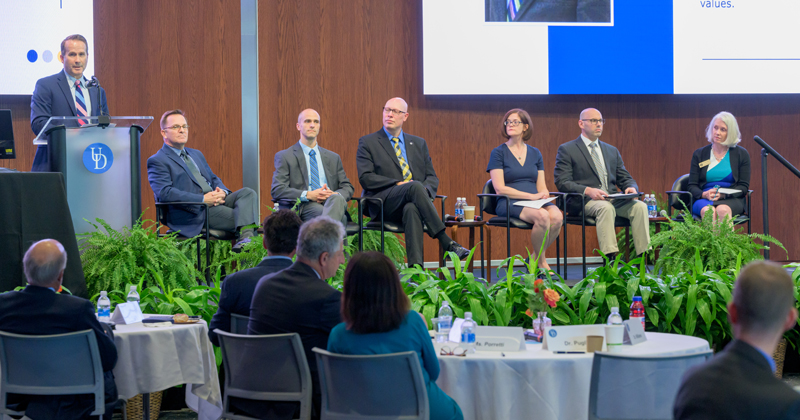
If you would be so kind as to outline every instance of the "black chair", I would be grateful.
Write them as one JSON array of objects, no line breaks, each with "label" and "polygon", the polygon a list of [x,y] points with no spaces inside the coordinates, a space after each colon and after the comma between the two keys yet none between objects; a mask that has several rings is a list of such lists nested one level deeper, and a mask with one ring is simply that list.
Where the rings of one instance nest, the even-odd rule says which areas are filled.
[{"label": "black chair", "polygon": [[[680,214],[673,216],[673,210],[681,211],[685,209],[690,215],[693,204],[693,198],[692,194],[688,192],[688,186],[689,174],[685,174],[676,179],[672,187],[672,191],[667,191],[669,212],[670,218],[677,221],[682,221],[684,217]],[[747,230],[749,235],[751,232],[751,196],[752,190],[748,190],[745,200],[745,210],[744,214],[734,216],[733,221],[734,225],[747,223]],[[699,217],[693,216],[694,220],[699,220]]]},{"label": "black chair", "polygon": [[[363,224],[363,204],[359,203],[359,222],[362,230],[381,231],[381,252],[384,252],[385,239],[385,233],[388,232],[396,234],[404,234],[405,232],[401,222],[390,222],[392,221],[382,222],[384,217],[383,199],[375,197],[360,197],[361,202],[375,202],[379,207],[379,217]],[[445,201],[447,196],[437,194],[435,198],[441,199],[441,214],[443,224],[445,221]],[[428,227],[423,221],[423,232],[430,232]]]},{"label": "black chair", "polygon": [[230,331],[232,334],[247,335],[248,331],[249,317],[240,314],[232,313],[231,316],[231,329]]},{"label": "black chair", "polygon": [[[580,225],[582,229],[582,268],[583,278],[587,276],[586,253],[586,243],[585,232],[586,226],[596,226],[596,218],[590,216],[586,216],[584,210],[578,215],[566,214],[564,226],[564,254],[566,259],[567,253],[567,225]],[[625,228],[625,239],[626,243],[630,243],[630,223],[629,219],[618,216],[615,219],[614,228]],[[564,198],[566,202],[570,196],[575,196],[580,198],[582,203],[585,198],[585,194],[581,193],[566,193]],[[629,248],[625,249],[625,259],[629,261]],[[640,198],[644,194],[640,192],[639,194]]]},{"label": "black chair", "polygon": [[[479,209],[481,220],[484,212],[494,215],[496,211],[497,202],[499,198],[506,198],[506,206],[507,214],[510,214],[511,203],[508,195],[497,194],[490,178],[485,184],[483,188],[482,193],[477,195],[479,202]],[[502,227],[506,229],[507,243],[507,258],[511,257],[511,229],[531,230],[534,226],[518,218],[496,216],[486,221],[486,226]],[[561,276],[560,238],[556,237],[556,262],[557,268],[556,272]],[[551,192],[550,195],[557,197],[556,204],[563,211],[563,198],[564,194],[559,192]],[[489,241],[488,253],[489,265],[489,273],[487,281],[491,283],[491,264],[492,258],[491,239]],[[481,240],[483,243],[483,232],[481,232]],[[483,260],[483,249],[482,247],[481,257]],[[491,233],[487,232],[489,238],[491,238]]]},{"label": "black chair", "polygon": [[[223,240],[232,241],[236,239],[236,235],[231,232],[209,228],[208,206],[202,202],[177,202],[163,203],[156,200],[155,204],[158,222],[162,225],[167,226],[167,234],[175,232],[168,227],[166,223],[170,207],[176,205],[187,205],[200,206],[204,214],[204,225],[199,236],[195,237],[197,254],[197,269],[200,271],[201,263],[200,239],[206,240],[206,260],[205,279],[207,284],[210,284],[210,263],[211,257],[210,252],[209,241],[214,240]],[[182,235],[178,231],[178,239],[182,240],[193,239]]]}]

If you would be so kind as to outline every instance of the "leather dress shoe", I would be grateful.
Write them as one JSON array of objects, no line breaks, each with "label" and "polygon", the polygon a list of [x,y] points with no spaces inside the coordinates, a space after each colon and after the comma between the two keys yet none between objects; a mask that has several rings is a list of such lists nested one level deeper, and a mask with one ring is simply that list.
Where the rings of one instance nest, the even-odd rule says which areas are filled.
[{"label": "leather dress shoe", "polygon": [[236,253],[240,253],[243,249],[245,245],[249,243],[251,241],[251,237],[246,237],[237,242],[232,248],[232,252]]},{"label": "leather dress shoe", "polygon": [[459,258],[459,259],[463,259],[467,257],[469,255],[470,251],[457,243],[457,242],[453,241],[450,245],[446,251],[454,252]]}]

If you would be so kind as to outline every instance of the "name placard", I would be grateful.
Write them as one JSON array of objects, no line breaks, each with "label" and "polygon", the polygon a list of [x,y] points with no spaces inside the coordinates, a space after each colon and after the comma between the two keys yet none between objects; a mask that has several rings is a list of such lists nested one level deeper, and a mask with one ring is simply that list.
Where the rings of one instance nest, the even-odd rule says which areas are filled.
[{"label": "name placard", "polygon": [[[542,349],[556,352],[587,352],[587,336],[594,335],[605,337],[605,326],[600,324],[588,325],[556,326],[546,328],[544,334],[543,345]],[[607,347],[606,342],[608,340],[603,340],[602,351],[606,351]]]},{"label": "name placard", "polygon": [[141,322],[144,318],[138,302],[128,302],[117,304],[115,309],[111,317],[111,321],[117,324],[129,324]]},{"label": "name placard", "polygon": [[485,326],[478,326],[476,329],[476,338],[475,349],[481,351],[492,351],[513,352],[526,350],[522,327],[507,327]]},{"label": "name placard", "polygon": [[631,318],[631,319],[624,321],[625,330],[623,343],[628,344],[635,345],[647,341],[644,329],[640,318]]}]

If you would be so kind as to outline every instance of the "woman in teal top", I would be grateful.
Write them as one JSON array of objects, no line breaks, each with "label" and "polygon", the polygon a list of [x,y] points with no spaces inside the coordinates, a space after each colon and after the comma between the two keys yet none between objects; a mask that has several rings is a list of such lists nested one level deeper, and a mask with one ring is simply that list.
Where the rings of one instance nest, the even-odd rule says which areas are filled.
[{"label": "woman in teal top", "polygon": [[[709,209],[713,209],[714,221],[744,213],[744,199],[749,188],[750,172],[750,162],[749,155],[745,149],[736,145],[741,141],[738,125],[734,116],[727,112],[721,112],[712,119],[707,129],[706,135],[708,140],[711,144],[695,151],[692,158],[688,187],[689,192],[693,195],[692,213],[696,216],[703,216]],[[737,189],[738,193],[729,195],[718,193],[720,188]]]},{"label": "woman in teal top", "polygon": [[410,310],[410,301],[403,291],[398,274],[391,260],[380,252],[363,252],[353,256],[345,270],[342,300],[342,318],[344,322],[334,327],[329,336],[327,350],[334,353],[360,355],[383,354],[411,351],[417,352],[427,390],[431,420],[463,420],[463,415],[457,403],[440,389],[435,382],[440,372],[438,360],[425,322],[420,314]]}]

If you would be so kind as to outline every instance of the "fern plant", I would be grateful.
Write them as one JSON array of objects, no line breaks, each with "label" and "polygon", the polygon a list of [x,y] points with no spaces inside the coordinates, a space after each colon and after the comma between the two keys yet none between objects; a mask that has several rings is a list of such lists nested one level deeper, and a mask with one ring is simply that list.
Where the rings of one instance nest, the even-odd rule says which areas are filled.
[{"label": "fern plant", "polygon": [[189,258],[181,252],[175,233],[159,238],[157,231],[157,226],[153,221],[140,219],[131,228],[125,227],[119,231],[114,229],[102,219],[96,219],[97,224],[90,222],[96,231],[77,235],[80,243],[81,259],[85,276],[88,296],[92,296],[103,290],[122,290],[125,285],[138,282],[143,277],[146,287],[158,285],[152,273],[160,273],[164,283],[173,288],[188,288],[197,285],[197,279],[200,275]]},{"label": "fern plant", "polygon": [[[741,264],[763,259],[759,251],[770,248],[755,240],[776,245],[786,251],[785,247],[774,237],[758,233],[744,234],[741,229],[726,223],[714,223],[710,211],[698,222],[690,214],[683,212],[683,221],[668,221],[669,228],[651,237],[651,245],[653,249],[660,248],[659,257],[655,265],[655,273],[664,272],[673,274],[692,271],[699,266],[708,271],[717,271],[734,268],[738,259],[741,255]],[[699,261],[695,259],[697,253]]]}]

